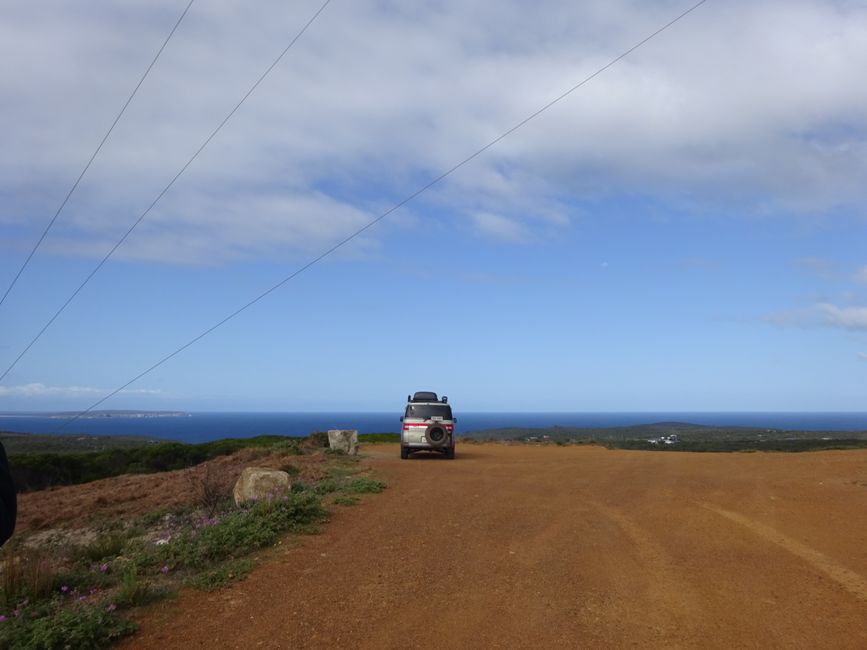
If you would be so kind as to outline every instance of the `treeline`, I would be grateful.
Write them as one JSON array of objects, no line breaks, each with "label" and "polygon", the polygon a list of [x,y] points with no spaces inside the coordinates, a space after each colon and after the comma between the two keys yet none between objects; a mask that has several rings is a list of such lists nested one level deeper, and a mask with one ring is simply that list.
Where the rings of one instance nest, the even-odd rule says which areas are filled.
[{"label": "treeline", "polygon": [[133,473],[153,473],[180,469],[193,466],[218,456],[227,455],[248,447],[298,446],[302,439],[279,436],[258,436],[244,439],[225,439],[197,444],[168,442],[133,448],[121,448],[95,452],[77,453],[41,453],[9,456],[9,468],[18,489],[22,492],[38,490],[60,485],[78,484],[109,477]]},{"label": "treeline", "polygon": [[613,449],[624,449],[647,450],[665,452],[749,452],[756,451],[799,452],[844,449],[867,448],[867,440],[851,438],[843,439],[779,439],[757,440],[704,440],[682,441],[671,445],[663,444],[654,445],[643,439],[609,440],[599,441],[605,447]]},{"label": "treeline", "polygon": [[[219,456],[231,454],[242,449],[252,447],[280,449],[284,451],[289,448],[300,454],[302,442],[309,447],[326,447],[328,443],[327,432],[313,432],[306,438],[266,435],[240,439],[231,438],[197,444],[187,444],[175,442],[162,442],[129,448],[122,447],[92,452],[66,453],[41,453],[9,454],[10,470],[19,492],[35,491],[55,486],[78,484],[125,474],[155,473],[180,469],[193,466]],[[392,433],[359,434],[359,442],[365,443],[400,441],[400,434]]]}]

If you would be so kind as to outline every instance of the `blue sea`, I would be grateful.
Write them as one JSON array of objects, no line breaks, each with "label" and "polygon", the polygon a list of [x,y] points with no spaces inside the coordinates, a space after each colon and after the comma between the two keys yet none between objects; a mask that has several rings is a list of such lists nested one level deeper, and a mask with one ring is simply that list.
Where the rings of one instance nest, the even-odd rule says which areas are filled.
[{"label": "blue sea", "polygon": [[[67,420],[40,414],[0,414],[0,431],[30,433],[57,433],[73,435],[135,435],[194,443],[230,437],[249,437],[261,435],[307,436],[310,432],[338,428],[356,429],[361,433],[398,432],[400,427],[398,412],[319,413],[233,412],[195,412],[182,417],[129,417],[119,416],[79,419],[60,429]],[[470,412],[456,414],[458,434],[488,429],[509,427],[530,428],[555,426],[576,427],[607,427],[669,422],[681,422],[706,425],[741,426],[808,431],[867,431],[867,413],[861,412],[719,412],[575,413],[492,413]]]}]

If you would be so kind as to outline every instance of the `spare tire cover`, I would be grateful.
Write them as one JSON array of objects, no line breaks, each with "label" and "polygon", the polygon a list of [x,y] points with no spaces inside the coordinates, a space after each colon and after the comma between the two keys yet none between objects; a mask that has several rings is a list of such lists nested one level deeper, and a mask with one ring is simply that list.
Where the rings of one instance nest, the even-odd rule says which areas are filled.
[{"label": "spare tire cover", "polygon": [[444,425],[440,423],[432,423],[427,428],[425,432],[425,438],[429,445],[437,447],[442,446],[448,441],[448,433]]}]

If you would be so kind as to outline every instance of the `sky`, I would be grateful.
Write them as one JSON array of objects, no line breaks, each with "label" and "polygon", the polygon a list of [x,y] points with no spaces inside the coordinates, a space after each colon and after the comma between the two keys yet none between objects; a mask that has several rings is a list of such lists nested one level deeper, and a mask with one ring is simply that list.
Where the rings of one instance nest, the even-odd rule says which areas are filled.
[{"label": "sky", "polygon": [[[458,411],[867,411],[867,83],[867,3],[841,0],[710,0],[377,224],[105,402],[99,408],[299,411],[400,410],[406,393],[425,389],[447,394]],[[85,409],[375,219],[684,12],[695,2],[607,0],[332,1],[92,279],[0,383],[0,411]],[[7,368],[322,5],[322,0],[270,1],[196,0],[0,310],[0,373]],[[187,0],[0,2],[0,290],[4,292],[187,4]]]}]

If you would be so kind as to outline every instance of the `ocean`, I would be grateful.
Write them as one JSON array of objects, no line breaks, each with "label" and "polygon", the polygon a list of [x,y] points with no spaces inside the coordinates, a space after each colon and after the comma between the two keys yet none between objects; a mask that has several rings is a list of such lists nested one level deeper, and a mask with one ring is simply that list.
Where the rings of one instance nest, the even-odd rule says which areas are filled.
[{"label": "ocean", "polygon": [[[195,412],[185,417],[141,417],[119,416],[78,419],[62,429],[65,420],[38,414],[0,414],[0,431],[30,433],[58,433],[70,435],[136,435],[192,443],[231,437],[241,438],[263,435],[307,436],[310,432],[338,428],[356,429],[361,433],[399,432],[399,412],[315,413],[236,412]],[[456,413],[458,434],[488,429],[513,427],[528,428],[556,426],[577,427],[601,427],[624,426],[662,422],[682,422],[705,425],[742,426],[809,431],[867,431],[867,413],[861,412],[719,412],[575,413],[494,413],[471,412]]]}]

